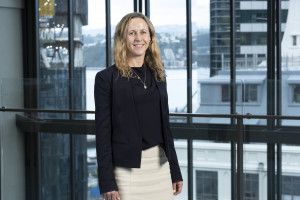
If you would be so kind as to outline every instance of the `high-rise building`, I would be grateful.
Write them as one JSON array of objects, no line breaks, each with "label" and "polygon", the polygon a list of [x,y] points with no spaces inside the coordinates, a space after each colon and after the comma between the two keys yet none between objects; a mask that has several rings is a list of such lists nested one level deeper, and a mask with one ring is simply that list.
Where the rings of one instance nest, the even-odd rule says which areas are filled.
[{"label": "high-rise building", "polygon": [[[250,68],[266,67],[267,41],[267,0],[237,0],[235,5],[236,35],[236,69]],[[210,0],[210,13],[211,21],[210,26],[211,48],[211,55],[210,76],[214,76],[218,70],[225,69],[229,69],[230,65],[230,0]],[[284,31],[289,5],[289,0],[282,0],[281,5],[281,10],[282,34]]]}]

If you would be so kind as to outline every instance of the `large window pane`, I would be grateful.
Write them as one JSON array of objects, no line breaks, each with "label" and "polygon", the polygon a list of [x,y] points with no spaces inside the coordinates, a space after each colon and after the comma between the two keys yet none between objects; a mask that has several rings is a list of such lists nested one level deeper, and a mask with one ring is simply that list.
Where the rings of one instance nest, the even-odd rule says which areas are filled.
[{"label": "large window pane", "polygon": [[187,155],[187,148],[188,148],[187,144],[187,140],[177,139],[176,138],[174,142],[176,153],[177,153],[178,161],[182,176],[183,180],[183,185],[182,192],[174,197],[174,200],[188,200],[188,171],[187,162],[188,164]]},{"label": "large window pane", "polygon": [[[192,45],[193,53],[192,51],[193,69],[193,77],[196,81],[195,86],[193,83],[193,94],[196,94],[193,99],[193,111],[197,113],[218,114],[230,114],[230,74],[228,70],[225,66],[230,66],[230,59],[228,61],[230,50],[229,5],[229,1],[192,0]],[[195,118],[193,122],[210,123],[218,123],[225,124],[230,123],[230,119],[207,119]]]},{"label": "large window pane", "polygon": [[[193,113],[204,113],[202,102],[205,94],[202,95],[201,89],[205,89],[205,86],[201,84],[201,81],[210,78],[210,65],[211,67],[210,58],[210,26],[210,1],[206,0],[205,1],[201,0],[193,0],[192,3],[192,57],[193,69],[192,73],[193,77],[192,89],[193,99],[192,97],[193,107]],[[201,13],[201,15],[198,14]]]},{"label": "large window pane", "polygon": [[43,200],[61,199],[66,200],[70,199],[71,194],[70,189],[70,140],[69,135],[63,134],[56,134],[42,133],[41,136],[41,195]]},{"label": "large window pane", "polygon": [[244,147],[244,199],[247,200],[262,200],[267,199],[267,145],[262,143],[253,143],[251,144],[245,144]]},{"label": "large window pane", "polygon": [[218,172],[214,171],[203,171],[197,170],[196,173],[196,199],[199,200],[217,200],[218,198]]},{"label": "large window pane", "polygon": [[[97,72],[103,70],[106,66],[106,39],[105,8],[105,2],[96,0],[88,0],[88,24],[83,27],[83,62],[86,67],[86,110],[95,110],[94,103],[94,79]],[[88,114],[87,117],[89,119],[94,119],[95,115],[93,114]]]},{"label": "large window pane", "polygon": [[299,145],[297,146],[287,145],[283,145],[282,148],[282,199],[285,200],[296,200],[300,199],[300,190],[299,192],[300,184],[300,161],[299,157],[300,149]]},{"label": "large window pane", "polygon": [[227,199],[231,199],[231,168],[230,147],[230,143],[216,143],[212,141],[207,141],[195,140],[193,143],[193,155],[194,181],[194,193],[195,199],[200,200],[204,199],[208,200]]},{"label": "large window pane", "polygon": [[[38,85],[37,98],[37,104],[39,109],[65,109],[86,110],[85,74],[86,70],[83,60],[83,42],[82,27],[88,24],[87,17],[88,13],[87,1],[72,0],[74,10],[72,11],[74,40],[70,41],[69,36],[69,31],[70,27],[68,23],[69,10],[68,9],[69,2],[66,0],[39,0],[39,28],[40,60],[40,67],[37,81]],[[70,141],[71,143],[70,135],[57,133],[40,133],[40,148],[41,194],[42,199],[70,199],[71,195],[71,164],[74,168],[75,173],[74,176],[74,193],[77,199],[86,199],[87,194],[86,187],[87,183],[86,176],[86,136],[73,136],[74,149],[71,148]],[[38,117],[57,119],[85,119],[85,116],[59,113],[41,113]],[[69,61],[69,55],[71,51],[74,55],[74,66]],[[75,47],[70,51],[69,47],[71,41]],[[71,162],[73,154],[74,163],[81,163],[74,166]],[[72,73],[69,72],[72,67]]]},{"label": "large window pane", "polygon": [[186,7],[186,1],[182,0],[167,0],[163,1],[157,0],[151,0],[150,7],[150,13],[151,20],[155,28],[161,52],[161,57],[166,70],[167,75],[169,102],[170,112],[187,112],[187,86],[186,79],[187,75],[186,70]]},{"label": "large window pane", "polygon": [[[299,115],[300,109],[300,54],[300,38],[299,34],[295,34],[299,29],[299,25],[296,25],[300,23],[299,13],[297,9],[300,5],[298,0],[291,0],[288,2],[282,2],[282,11],[283,12],[287,10],[287,17],[286,21],[281,22],[285,23],[282,41],[281,42],[282,48],[281,52],[282,60],[282,97],[282,114],[292,116]],[[299,126],[299,121],[295,120],[282,120],[282,126]],[[286,5],[284,4],[289,3]]]},{"label": "large window pane", "polygon": [[133,13],[134,9],[132,0],[111,0],[111,34],[112,38],[111,43],[112,47],[111,62],[112,63],[114,63],[113,52],[113,39],[115,31],[115,29],[120,20],[127,14],[129,13]]}]

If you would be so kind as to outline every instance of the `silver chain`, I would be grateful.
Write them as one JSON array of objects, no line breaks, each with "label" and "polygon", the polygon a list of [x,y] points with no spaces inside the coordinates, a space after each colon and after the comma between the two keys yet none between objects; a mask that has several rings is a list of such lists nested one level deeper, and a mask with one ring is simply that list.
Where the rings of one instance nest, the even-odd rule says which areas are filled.
[{"label": "silver chain", "polygon": [[145,69],[145,74],[144,83],[138,74],[133,70],[132,69],[133,72],[141,82],[144,86],[145,91],[147,88],[146,83],[145,85],[146,81],[146,66]]}]

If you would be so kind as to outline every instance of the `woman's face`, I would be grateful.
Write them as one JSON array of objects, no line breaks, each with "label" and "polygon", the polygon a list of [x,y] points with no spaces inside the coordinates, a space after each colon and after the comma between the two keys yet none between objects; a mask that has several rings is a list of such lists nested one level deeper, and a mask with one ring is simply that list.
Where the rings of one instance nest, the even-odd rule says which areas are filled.
[{"label": "woman's face", "polygon": [[127,54],[128,58],[136,58],[140,57],[144,58],[147,49],[148,49],[150,41],[151,41],[150,35],[149,28],[146,22],[141,18],[134,18],[129,21],[127,33],[126,42],[127,50]]}]

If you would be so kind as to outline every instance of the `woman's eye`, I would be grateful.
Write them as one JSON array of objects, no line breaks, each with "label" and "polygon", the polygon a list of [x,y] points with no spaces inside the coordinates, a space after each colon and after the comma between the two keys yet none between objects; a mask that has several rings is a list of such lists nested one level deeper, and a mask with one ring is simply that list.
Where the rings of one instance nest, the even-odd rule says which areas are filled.
[{"label": "woman's eye", "polygon": [[129,35],[134,35],[134,32],[130,32]]}]

